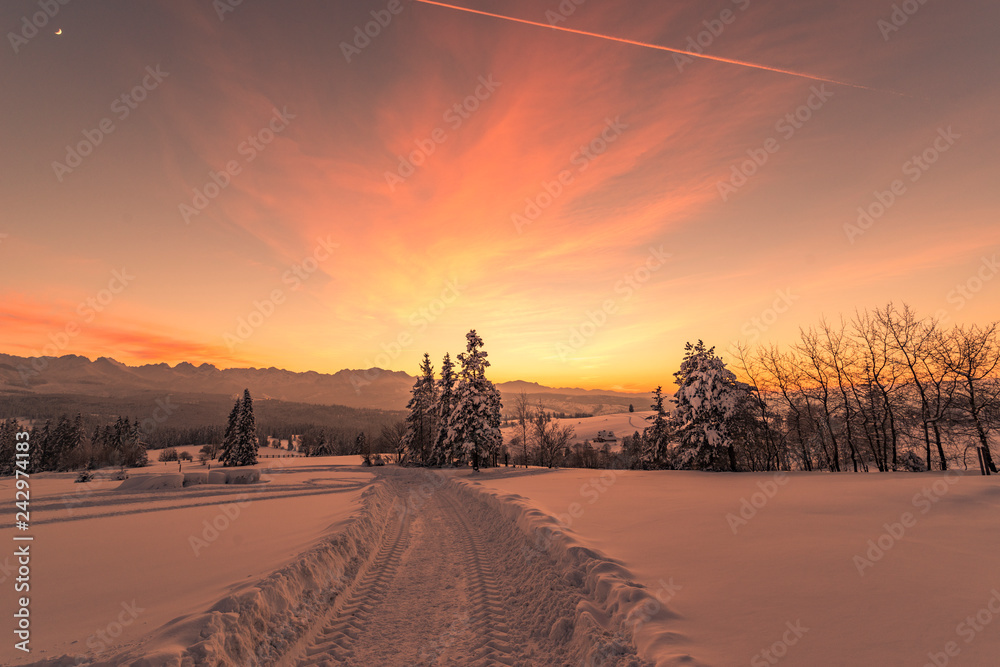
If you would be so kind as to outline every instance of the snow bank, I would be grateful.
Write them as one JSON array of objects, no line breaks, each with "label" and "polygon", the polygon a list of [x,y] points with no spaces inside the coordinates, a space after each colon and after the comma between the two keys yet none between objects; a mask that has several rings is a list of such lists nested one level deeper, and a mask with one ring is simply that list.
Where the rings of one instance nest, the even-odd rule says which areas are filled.
[{"label": "snow bank", "polygon": [[[195,664],[209,664],[219,667],[249,667],[274,664],[289,651],[327,611],[330,603],[347,584],[381,538],[392,503],[382,484],[374,484],[362,494],[363,506],[340,532],[323,541],[285,566],[259,581],[237,587],[205,612],[181,616],[162,626],[139,644],[108,659],[87,663],[94,666],[167,667]],[[40,666],[63,667],[79,664],[76,657],[63,657],[31,664]]]},{"label": "snow bank", "polygon": [[203,484],[248,484],[260,482],[261,471],[256,468],[233,468],[220,470],[170,473],[134,474],[123,481],[117,490],[130,492],[151,491],[163,489],[171,489]]},{"label": "snow bank", "polygon": [[911,474],[746,473],[736,474],[674,471],[522,470],[483,470],[475,479],[498,499],[511,498],[524,514],[539,513],[522,521],[544,539],[544,526],[564,531],[549,550],[568,564],[576,546],[596,551],[630,572],[617,577],[641,583],[667,601],[667,615],[639,628],[636,641],[645,658],[668,664],[689,652],[700,662],[718,666],[741,665],[873,665],[922,667],[947,662],[949,667],[997,665],[1000,652],[1000,531],[996,530],[1000,507],[1000,478],[955,471]]},{"label": "snow bank", "polygon": [[528,499],[516,494],[508,494],[485,488],[477,482],[455,479],[471,502],[483,502],[513,523],[528,539],[525,555],[528,559],[547,558],[553,562],[561,575],[574,584],[582,585],[588,597],[576,607],[571,643],[582,649],[587,667],[598,667],[611,659],[617,650],[615,644],[593,642],[595,636],[610,633],[624,644],[633,644],[643,656],[657,655],[656,667],[667,667],[698,664],[685,649],[690,643],[687,637],[666,628],[676,615],[668,605],[676,590],[671,582],[661,582],[658,588],[649,588],[636,581],[636,577],[619,561],[585,545],[563,527],[559,519],[538,509]]},{"label": "snow bank", "polygon": [[[372,474],[354,465],[359,457],[318,459],[281,459],[261,468],[266,484],[233,485],[215,484],[163,490],[124,492],[117,489],[122,481],[109,479],[117,470],[99,471],[92,482],[77,484],[77,473],[43,473],[32,476],[33,575],[31,583],[32,654],[14,650],[12,642],[0,647],[0,665],[18,665],[62,655],[62,664],[98,664],[123,651],[140,646],[139,640],[178,617],[209,609],[244,585],[266,579],[272,573],[294,562],[345,527],[364,507],[362,492],[371,484]],[[10,567],[18,567],[13,551],[0,555],[0,581],[10,582]],[[13,498],[13,479],[0,477],[0,494]],[[11,525],[0,527],[0,540],[9,543],[16,529]],[[136,477],[149,477],[148,471],[129,471]]]}]

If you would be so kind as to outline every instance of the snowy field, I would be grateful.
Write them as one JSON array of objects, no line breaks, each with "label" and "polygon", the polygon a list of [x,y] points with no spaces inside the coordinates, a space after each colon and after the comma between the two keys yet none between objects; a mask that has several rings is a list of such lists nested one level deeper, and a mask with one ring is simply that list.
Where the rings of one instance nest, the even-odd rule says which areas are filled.
[{"label": "snowy field", "polygon": [[[33,478],[32,644],[32,661],[48,658],[47,665],[474,665],[633,667],[680,665],[913,665],[995,666],[1000,649],[999,478],[942,473],[885,475],[761,474],[521,469],[441,471],[358,467],[358,457],[262,460],[260,484],[177,484],[176,464],[157,464],[133,473],[127,485],[109,479],[74,485],[74,475],[49,473]],[[27,664],[5,643],[0,664]],[[0,539],[9,540],[14,530],[5,523]],[[12,480],[2,480],[0,488],[12,496]]]},{"label": "snowy field", "polygon": [[592,547],[617,560],[666,605],[641,630],[646,656],[665,661],[684,654],[709,665],[828,665],[991,666],[1000,662],[1000,478],[958,474],[836,475],[816,473],[732,475],[690,472],[594,471],[574,470],[513,472],[504,469],[483,472],[477,479],[484,489],[522,496],[518,502],[560,519],[565,535],[536,540],[543,551],[557,552],[547,541]]},{"label": "snowy field", "polygon": [[[34,617],[31,660],[66,654],[110,654],[115,646],[130,642],[177,617],[206,609],[244,583],[256,580],[292,560],[357,510],[359,495],[372,476],[358,467],[359,457],[262,459],[260,484],[202,485],[146,491],[115,490],[123,482],[104,479],[74,484],[77,473],[44,473],[32,478],[32,548],[31,611]],[[130,471],[129,483],[148,481],[177,473],[176,461]],[[0,664],[12,665],[30,662],[6,640],[0,647]],[[2,576],[7,581],[13,576],[11,550],[5,549]],[[0,479],[0,492],[6,498],[14,498],[13,479]],[[9,521],[0,526],[0,541],[9,545],[14,531]],[[205,471],[197,462],[184,464],[184,471]]]},{"label": "snowy field", "polygon": [[[589,440],[597,450],[602,447],[602,443],[594,443],[598,431],[611,430],[618,439],[618,443],[612,445],[612,449],[617,449],[620,445],[622,437],[631,435],[637,431],[641,432],[650,425],[646,418],[653,415],[654,411],[638,411],[631,413],[626,412],[582,418],[553,419],[552,423],[561,427],[570,425],[574,430],[573,442],[583,442]],[[502,428],[502,433],[505,443],[509,443],[513,437],[520,436],[521,431],[520,426]],[[531,432],[529,424],[529,438]]]}]

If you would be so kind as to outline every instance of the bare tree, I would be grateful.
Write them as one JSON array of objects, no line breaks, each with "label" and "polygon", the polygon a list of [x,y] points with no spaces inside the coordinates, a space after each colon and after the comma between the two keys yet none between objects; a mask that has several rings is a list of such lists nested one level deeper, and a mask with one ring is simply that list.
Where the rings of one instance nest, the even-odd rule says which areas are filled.
[{"label": "bare tree", "polygon": [[537,410],[533,413],[531,421],[532,435],[539,453],[540,463],[550,468],[555,465],[558,453],[566,448],[574,433],[573,426],[560,426],[552,421],[551,415],[545,412],[540,402]]},{"label": "bare tree", "polygon": [[[759,353],[761,367],[769,374],[788,408],[788,413],[801,449],[802,463],[806,471],[813,471],[813,462],[808,443],[807,420],[812,423],[811,404],[801,386],[801,373],[796,364],[778,350],[777,346],[773,345]],[[805,396],[807,414],[799,407],[801,398]]]},{"label": "bare tree", "polygon": [[[765,468],[777,470],[788,469],[785,453],[785,442],[778,443],[777,430],[773,425],[773,416],[766,397],[768,389],[764,384],[765,366],[763,362],[764,352],[759,349],[753,355],[745,344],[738,344],[730,351],[736,359],[736,369],[743,377],[745,382],[750,389],[754,407],[759,417],[763,439],[766,447],[765,458],[768,463]],[[770,465],[773,460],[773,469]]]},{"label": "bare tree", "polygon": [[993,374],[1000,368],[1000,322],[994,322],[988,325],[957,326],[942,339],[943,345],[938,347],[938,354],[943,364],[959,377],[957,406],[967,415],[973,426],[980,445],[985,473],[998,472],[989,448],[990,420],[985,418],[991,411],[995,411],[1000,403],[1000,383]]},{"label": "bare tree", "polygon": [[395,458],[397,464],[402,460],[405,450],[405,438],[407,430],[406,421],[400,420],[390,425],[383,426],[378,437],[377,447],[380,452],[391,452],[395,453]]},{"label": "bare tree", "polygon": [[880,471],[895,470],[898,465],[899,433],[897,427],[896,409],[898,388],[902,369],[895,358],[895,351],[891,343],[891,336],[883,319],[866,311],[862,313],[856,311],[852,324],[854,333],[859,345],[864,372],[863,395],[867,400],[863,403],[858,391],[854,391],[863,417],[865,431]]},{"label": "bare tree", "polygon": [[909,306],[904,303],[901,312],[890,303],[883,311],[876,310],[875,316],[891,337],[896,351],[909,373],[908,377],[920,399],[921,424],[925,446],[927,470],[932,470],[931,428],[933,428],[941,470],[947,470],[947,461],[940,436],[939,422],[950,404],[951,391],[946,382],[947,374],[945,367],[935,367],[935,349],[939,347],[939,323],[935,320],[920,320]]},{"label": "bare tree", "polygon": [[[824,318],[821,322],[821,330],[824,336],[822,344],[827,355],[826,360],[833,372],[837,382],[837,387],[840,391],[844,413],[845,434],[855,473],[859,471],[859,459],[854,442],[852,427],[852,406],[848,397],[846,385],[852,384],[852,365],[854,361],[848,340],[845,334],[846,326],[842,319],[839,329],[831,327]],[[861,461],[861,465],[867,469],[866,465]]]},{"label": "bare tree", "polygon": [[531,420],[531,409],[527,393],[522,389],[514,399],[513,410],[513,414],[514,418],[521,430],[521,443],[523,450],[524,460],[524,464],[527,469],[528,466],[528,453],[527,449],[528,437],[528,427]]},{"label": "bare tree", "polygon": [[839,445],[833,425],[834,406],[830,392],[832,382],[829,373],[829,368],[819,336],[814,328],[807,330],[800,329],[800,343],[793,348],[803,358],[799,366],[806,378],[818,387],[820,404],[823,411],[824,422],[832,444],[832,457],[830,457],[830,470],[837,472],[841,472],[839,449]]}]

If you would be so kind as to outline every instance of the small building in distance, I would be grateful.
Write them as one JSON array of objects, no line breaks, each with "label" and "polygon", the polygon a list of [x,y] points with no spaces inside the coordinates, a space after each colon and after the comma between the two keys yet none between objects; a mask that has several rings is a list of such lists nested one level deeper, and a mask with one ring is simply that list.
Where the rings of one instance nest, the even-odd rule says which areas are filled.
[{"label": "small building in distance", "polygon": [[618,444],[618,438],[613,434],[615,433],[611,430],[599,430],[594,440],[595,443],[603,443]]}]

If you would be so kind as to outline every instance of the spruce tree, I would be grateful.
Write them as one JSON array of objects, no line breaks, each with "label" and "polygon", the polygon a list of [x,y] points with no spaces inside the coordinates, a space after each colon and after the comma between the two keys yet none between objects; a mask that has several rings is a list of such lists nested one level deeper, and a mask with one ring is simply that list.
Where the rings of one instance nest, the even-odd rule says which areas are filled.
[{"label": "spruce tree", "polygon": [[714,352],[714,347],[706,349],[701,339],[695,345],[687,342],[680,370],[674,374],[678,389],[673,399],[676,406],[672,421],[678,442],[678,453],[681,465],[686,468],[720,470],[736,470],[734,439],[737,431],[741,407],[744,403],[750,389],[739,381]]},{"label": "spruce tree", "polygon": [[450,434],[451,417],[455,400],[456,377],[453,364],[447,352],[442,360],[441,375],[437,382],[437,402],[436,413],[437,431],[429,463],[433,465],[442,466],[452,464],[455,447]]},{"label": "spruce tree", "polygon": [[142,467],[147,465],[148,461],[146,445],[142,439],[142,433],[140,424],[137,418],[130,425],[126,417],[125,423],[128,428],[127,432],[128,438],[123,465],[127,467]]},{"label": "spruce tree", "polygon": [[101,428],[98,424],[94,429],[91,439],[91,445],[90,456],[86,466],[89,471],[97,468],[105,461],[106,454],[103,441]]},{"label": "spruce tree", "polygon": [[364,432],[360,432],[355,440],[355,451],[362,456],[363,461],[363,465],[368,466],[372,465],[370,446],[367,438]]},{"label": "spruce tree", "polygon": [[49,444],[44,453],[44,457],[41,463],[43,471],[61,470],[72,444],[73,438],[73,427],[65,413],[60,418],[51,436]]},{"label": "spruce tree", "polygon": [[245,389],[239,415],[236,466],[256,465],[258,453],[259,444],[252,400],[249,390]]},{"label": "spruce tree", "polygon": [[652,424],[643,431],[642,465],[647,468],[659,468],[666,467],[668,462],[669,446],[671,431],[667,413],[664,407],[664,398],[662,394],[662,386],[657,386],[653,393],[653,402],[651,406],[655,414],[647,418]]},{"label": "spruce tree", "polygon": [[241,409],[241,401],[237,399],[229,416],[221,452],[218,458],[220,463],[225,466],[237,465],[236,458],[238,440],[240,415]]},{"label": "spruce tree", "polygon": [[16,421],[12,417],[11,419],[0,422],[0,475],[7,475],[14,474],[14,470],[16,461],[16,435],[20,430]]},{"label": "spruce tree", "polygon": [[421,374],[417,379],[412,390],[412,396],[407,406],[409,413],[406,419],[406,431],[403,438],[404,460],[415,463],[427,464],[431,457],[436,434],[437,389],[435,385],[434,373],[429,355],[425,352],[421,366]]},{"label": "spruce tree", "polygon": [[476,470],[482,461],[494,460],[502,445],[502,436],[500,430],[502,405],[499,392],[485,374],[490,364],[486,359],[489,354],[482,350],[483,342],[474,329],[467,334],[467,351],[458,357],[462,366],[455,395],[455,404],[452,410],[449,428],[449,437],[452,443],[459,448],[458,457],[462,463],[471,460]]},{"label": "spruce tree", "polygon": [[29,436],[30,448],[29,452],[30,473],[42,472],[46,468],[43,468],[43,463],[46,459],[46,450],[50,445],[52,428],[50,420],[47,419],[40,432],[34,426]]}]

